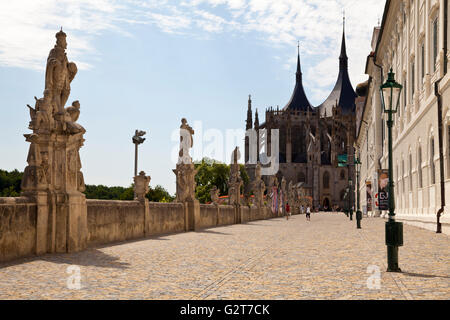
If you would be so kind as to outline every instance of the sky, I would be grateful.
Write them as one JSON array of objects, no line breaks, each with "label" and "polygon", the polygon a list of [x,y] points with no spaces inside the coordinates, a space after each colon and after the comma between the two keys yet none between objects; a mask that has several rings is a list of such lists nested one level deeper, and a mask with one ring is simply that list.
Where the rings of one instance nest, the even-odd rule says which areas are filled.
[{"label": "sky", "polygon": [[26,104],[34,105],[34,96],[40,98],[44,89],[46,59],[55,42],[55,34],[62,27],[67,36],[69,61],[77,63],[78,73],[72,83],[68,105],[79,99],[82,113],[78,121],[86,130],[85,143],[80,153],[86,184],[101,184],[111,186],[130,186],[134,172],[134,147],[132,137],[136,129],[147,131],[146,140],[139,148],[139,171],[143,170],[152,177],[151,186],[162,185],[173,194],[175,190],[174,160],[178,146],[181,118],[186,118],[195,131],[192,155],[195,161],[207,156],[227,163],[236,144],[242,151],[248,96],[252,95],[253,111],[258,108],[261,122],[267,107],[286,106],[295,85],[297,46],[299,40],[304,85],[308,98],[313,105],[318,105],[327,98],[337,79],[344,10],[346,19],[346,35],[350,77],[354,87],[367,79],[364,70],[373,30],[383,15],[385,1],[373,0],[131,0],[0,0],[0,169],[24,171],[29,146],[22,134],[28,134],[29,113]]}]

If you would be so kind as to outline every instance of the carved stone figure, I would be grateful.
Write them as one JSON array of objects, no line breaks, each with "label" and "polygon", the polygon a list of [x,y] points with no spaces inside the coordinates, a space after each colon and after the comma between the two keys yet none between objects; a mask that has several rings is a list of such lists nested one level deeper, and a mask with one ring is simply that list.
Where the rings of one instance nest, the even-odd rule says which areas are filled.
[{"label": "carved stone figure", "polygon": [[45,88],[50,90],[53,101],[54,111],[52,112],[57,113],[64,114],[64,106],[70,94],[70,84],[77,73],[77,67],[75,63],[71,62],[69,63],[66,52],[67,45],[66,38],[66,34],[61,30],[56,35],[57,40],[54,48],[50,52],[47,60],[46,75]]},{"label": "carved stone figure", "polygon": [[180,147],[178,164],[190,164],[192,163],[192,159],[189,154],[189,150],[193,147],[193,140],[194,130],[188,125],[187,121],[184,117],[181,121],[180,132]]},{"label": "carved stone figure", "polygon": [[215,186],[214,185],[210,191],[211,199],[213,204],[218,205],[219,203],[219,189]]},{"label": "carved stone figure", "polygon": [[149,191],[149,186],[151,178],[150,176],[146,176],[145,172],[141,171],[138,176],[134,177],[134,187],[135,199],[139,201],[144,201],[146,195]]},{"label": "carved stone figure", "polygon": [[255,174],[255,179],[253,182],[252,188],[254,195],[255,199],[254,203],[258,208],[262,208],[264,205],[264,193],[266,189],[265,183],[262,179],[261,174],[261,167],[259,163],[256,165]]},{"label": "carved stone figure", "polygon": [[236,147],[232,154],[232,163],[230,167],[230,177],[228,182],[229,194],[229,205],[240,205],[240,193],[241,187],[243,183],[240,173],[240,167],[238,163],[238,160],[240,157],[239,147]]},{"label": "carved stone figure", "polygon": [[78,120],[80,113],[80,105],[79,101],[74,101],[71,106],[65,109],[65,116],[64,120],[65,120],[66,129],[70,134],[85,133],[86,131],[82,126],[75,122]]},{"label": "carved stone figure", "polygon": [[74,252],[82,250],[86,247],[88,235],[87,224],[87,208],[85,195],[81,193],[86,190],[78,151],[83,146],[85,129],[77,123],[80,112],[80,105],[77,100],[69,108],[64,108],[70,93],[70,85],[77,72],[77,66],[73,63],[69,63],[65,51],[67,46],[65,34],[62,30],[56,34],[57,41],[55,47],[51,50],[47,61],[45,87],[42,98],[36,98],[35,108],[29,106],[31,121],[29,127],[34,133],[24,135],[29,145],[28,165],[24,171],[21,196],[32,198],[38,205],[36,240],[36,253],[57,252]]}]

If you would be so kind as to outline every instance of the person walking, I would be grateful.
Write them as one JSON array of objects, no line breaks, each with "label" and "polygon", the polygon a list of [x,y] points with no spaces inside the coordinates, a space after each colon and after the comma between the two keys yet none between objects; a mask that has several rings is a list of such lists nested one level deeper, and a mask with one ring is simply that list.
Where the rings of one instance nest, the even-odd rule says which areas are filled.
[{"label": "person walking", "polygon": [[306,210],[306,217],[307,221],[310,221],[311,213],[311,208],[308,206]]},{"label": "person walking", "polygon": [[290,203],[286,203],[286,211],[285,209],[286,213],[286,218],[288,221],[291,215],[291,210],[289,204]]}]

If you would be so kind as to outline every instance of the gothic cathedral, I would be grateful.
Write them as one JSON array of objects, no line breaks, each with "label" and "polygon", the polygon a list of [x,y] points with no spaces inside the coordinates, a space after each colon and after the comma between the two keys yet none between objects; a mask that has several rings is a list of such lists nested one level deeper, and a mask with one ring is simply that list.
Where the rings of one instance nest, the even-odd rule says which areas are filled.
[{"label": "gothic cathedral", "polygon": [[[339,73],[337,81],[329,97],[319,106],[313,107],[308,100],[304,91],[299,51],[298,57],[295,88],[289,103],[282,109],[267,108],[265,118],[265,123],[260,124],[257,109],[254,124],[251,97],[249,98],[246,128],[256,130],[267,129],[267,149],[270,156],[271,129],[279,129],[279,171],[277,176],[279,182],[284,177],[288,183],[292,183],[302,188],[313,201],[313,207],[328,210],[334,207],[349,208],[348,189],[353,190],[355,179],[354,160],[355,153],[354,144],[356,132],[356,106],[355,101],[357,97],[349,78],[348,71],[348,59],[346,51],[345,30],[342,37],[341,52],[339,59]],[[245,140],[245,154],[246,168],[251,178],[256,165],[249,164],[250,154],[249,138]],[[346,159],[350,166],[339,166],[339,159]],[[270,186],[274,179],[270,177],[265,177],[266,186]],[[260,152],[258,149],[258,162]]]}]

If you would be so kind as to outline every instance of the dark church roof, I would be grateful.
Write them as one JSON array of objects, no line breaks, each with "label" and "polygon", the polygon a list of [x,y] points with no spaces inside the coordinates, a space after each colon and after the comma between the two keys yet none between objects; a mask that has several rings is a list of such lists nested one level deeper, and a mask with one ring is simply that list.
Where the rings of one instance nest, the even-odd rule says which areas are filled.
[{"label": "dark church roof", "polygon": [[292,96],[289,102],[283,110],[304,111],[304,112],[308,111],[312,111],[312,107],[306,96],[303,86],[302,79],[302,75],[300,63],[300,54],[298,51],[298,57],[296,77],[296,85]]},{"label": "dark church roof", "polygon": [[327,115],[328,117],[332,115],[332,109],[336,104],[342,108],[343,114],[355,113],[355,99],[357,96],[353,88],[349,78],[348,71],[348,59],[346,51],[345,30],[344,28],[342,39],[341,49],[341,53],[339,58],[340,62],[340,66],[338,78],[334,88],[328,98],[318,107],[320,111],[321,116]]}]

